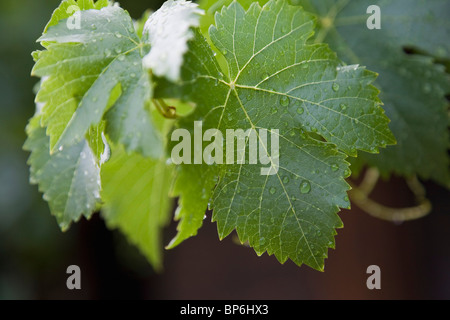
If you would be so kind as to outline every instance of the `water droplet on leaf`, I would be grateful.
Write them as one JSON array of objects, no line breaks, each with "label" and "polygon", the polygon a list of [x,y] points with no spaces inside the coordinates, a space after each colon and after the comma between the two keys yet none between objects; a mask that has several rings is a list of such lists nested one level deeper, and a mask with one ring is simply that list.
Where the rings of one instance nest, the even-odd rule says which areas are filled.
[{"label": "water droplet on leaf", "polygon": [[304,180],[300,185],[300,192],[304,194],[309,193],[311,189],[311,185],[310,185],[309,181]]},{"label": "water droplet on leaf", "polygon": [[286,96],[284,96],[280,98],[280,104],[285,107],[289,105],[290,99]]},{"label": "water droplet on leaf", "polygon": [[332,87],[333,91],[337,92],[338,91],[340,87],[338,83],[333,83]]},{"label": "water droplet on leaf", "polygon": [[351,171],[348,169],[347,168],[344,172],[344,177],[346,178],[350,176],[351,175]]}]

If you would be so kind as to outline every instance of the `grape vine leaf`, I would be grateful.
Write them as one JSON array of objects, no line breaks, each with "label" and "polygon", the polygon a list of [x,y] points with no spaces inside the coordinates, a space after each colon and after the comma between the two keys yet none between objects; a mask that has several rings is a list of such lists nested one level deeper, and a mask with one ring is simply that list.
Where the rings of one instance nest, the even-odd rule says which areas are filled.
[{"label": "grape vine leaf", "polygon": [[[121,146],[112,145],[112,156],[101,168],[101,178],[103,187],[101,193],[103,202],[102,215],[108,227],[112,229],[118,228],[131,242],[136,245],[151,264],[159,272],[162,268],[162,229],[167,224],[172,207],[172,201],[168,196],[172,181],[173,173],[173,166],[167,164],[163,158],[159,159],[146,158],[136,153],[126,153]],[[164,118],[154,110],[152,114],[157,131],[164,137],[173,125],[173,121]]]},{"label": "grape vine leaf", "polygon": [[[328,42],[342,60],[351,63],[361,63],[380,74],[375,84],[381,89],[380,97],[384,102],[387,115],[392,121],[389,126],[397,139],[397,145],[383,150],[376,156],[363,153],[355,160],[358,167],[365,163],[377,167],[385,177],[392,173],[406,176],[416,174],[425,179],[431,179],[450,188],[449,134],[448,129],[449,118],[448,104],[444,96],[450,92],[450,82],[443,66],[434,63],[432,56],[445,59],[449,58],[450,48],[448,37],[450,26],[447,14],[450,8],[450,2],[443,0],[421,1],[390,1],[326,1],[316,2],[305,0],[296,1],[318,16],[320,30],[317,34],[316,42]],[[368,30],[366,22],[370,14],[366,14],[367,7],[374,4],[379,5],[381,10],[381,29]],[[423,54],[408,54],[403,51],[407,48]]]},{"label": "grape vine leaf", "polygon": [[128,154],[120,148],[116,148],[110,160],[102,166],[101,175],[103,187],[101,194],[104,203],[102,214],[109,228],[118,228],[126,235],[130,242],[136,245],[156,270],[161,270],[162,229],[168,221],[171,206],[171,202],[168,196],[172,173],[172,168],[166,165],[165,161],[146,158],[136,153]]},{"label": "grape vine leaf", "polygon": [[95,4],[93,0],[63,0],[57,9],[55,9],[50,20],[44,29],[44,34],[48,28],[54,25],[58,24],[59,21],[66,19],[73,15],[75,12],[83,10],[96,9],[98,10],[109,5],[109,0],[99,0],[95,2]]},{"label": "grape vine leaf", "polygon": [[150,43],[151,47],[150,51],[143,59],[143,63],[144,67],[151,69],[156,76],[165,76],[170,80],[175,81],[179,80],[181,66],[183,63],[183,57],[188,49],[187,42],[194,36],[191,27],[198,27],[200,22],[200,17],[203,13],[203,10],[198,9],[198,5],[189,1],[181,0],[176,1],[168,0],[154,13],[149,17],[144,27],[144,36],[148,37],[146,41]]},{"label": "grape vine leaf", "polygon": [[[104,117],[106,121],[106,130],[113,141],[122,143],[128,152],[135,151],[147,156],[158,158],[162,155],[163,148],[161,138],[155,129],[148,109],[152,91],[152,86],[147,72],[142,66],[142,57],[148,50],[148,44],[143,43],[135,31],[133,22],[127,12],[117,6],[108,6],[98,10],[80,11],[80,28],[68,28],[67,20],[61,20],[50,26],[39,40],[46,50],[34,55],[37,60],[32,73],[45,79],[35,101],[45,104],[43,111],[43,125],[48,127],[47,132],[50,138],[52,152],[78,142],[83,139],[90,127],[99,123]],[[120,95],[111,108],[107,108],[111,95],[120,87]]]},{"label": "grape vine leaf", "polygon": [[49,152],[49,139],[46,135],[45,128],[40,126],[41,116],[38,114],[31,119],[26,129],[28,138],[24,145],[24,149],[31,152],[28,162],[30,169],[30,179],[31,183],[39,185],[39,191],[44,192],[44,198],[49,204],[51,212],[56,218],[62,230],[67,230],[72,221],[78,221],[82,215],[89,219],[100,203],[100,191],[101,187],[100,176],[100,169],[97,163],[97,159],[91,150],[88,143],[85,139],[61,151],[50,155]]},{"label": "grape vine leaf", "polygon": [[[193,133],[196,129],[194,121],[202,120],[203,130],[214,128],[223,132],[227,129],[268,129],[270,135],[278,137],[280,146],[279,157],[272,152],[266,152],[269,144],[264,144],[261,132],[257,136],[264,147],[261,151],[269,160],[271,175],[261,175],[261,166],[245,163],[216,165],[194,164],[181,164],[178,168],[177,182],[191,180],[195,184],[177,189],[182,203],[179,228],[183,229],[183,221],[197,221],[193,224],[186,223],[185,236],[196,232],[195,227],[200,226],[208,201],[213,212],[213,221],[217,222],[219,236],[221,240],[235,230],[242,242],[248,241],[258,254],[274,254],[281,263],[291,258],[298,266],[303,263],[322,271],[328,248],[334,248],[335,229],[343,226],[337,214],[340,208],[349,208],[345,178],[350,174],[346,160],[346,155],[356,155],[357,149],[377,153],[377,148],[396,142],[388,128],[388,120],[379,105],[378,92],[371,84],[377,75],[358,66],[343,66],[330,49],[324,44],[307,44],[307,39],[313,35],[314,18],[300,8],[288,5],[286,1],[271,1],[262,7],[255,2],[246,12],[239,3],[234,2],[216,14],[216,25],[209,30],[211,41],[227,61],[228,67],[223,73],[205,39],[196,31],[182,69],[182,81],[177,88],[161,79],[155,89],[155,97],[177,96],[181,99],[195,102],[197,106],[192,114],[178,121],[177,126]],[[194,182],[200,178],[207,186],[216,184],[212,190],[201,189],[201,185]],[[249,142],[247,138],[241,157],[248,156]],[[327,141],[322,141],[312,138],[318,134]]]}]

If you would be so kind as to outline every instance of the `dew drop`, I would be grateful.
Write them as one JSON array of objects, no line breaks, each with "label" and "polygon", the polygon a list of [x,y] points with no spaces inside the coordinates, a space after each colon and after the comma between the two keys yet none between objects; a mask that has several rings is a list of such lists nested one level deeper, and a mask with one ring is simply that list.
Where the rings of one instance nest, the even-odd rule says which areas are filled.
[{"label": "dew drop", "polygon": [[303,114],[304,112],[304,108],[302,107],[298,107],[297,110],[298,115],[299,114]]},{"label": "dew drop", "polygon": [[269,190],[270,194],[274,194],[276,191],[277,190],[273,187],[272,186]]},{"label": "dew drop", "polygon": [[349,197],[347,196],[345,196],[344,199],[347,203],[349,201]]},{"label": "dew drop", "polygon": [[310,192],[311,188],[311,186],[309,182],[305,180],[300,184],[300,191],[302,194],[306,194]]},{"label": "dew drop", "polygon": [[225,49],[224,50],[223,48],[222,53],[225,57],[228,53],[229,52]]},{"label": "dew drop", "polygon": [[118,31],[117,33],[116,31],[115,36],[120,39],[122,36]]},{"label": "dew drop", "polygon": [[273,115],[274,114],[278,112],[278,110],[276,107],[272,107],[271,111]]},{"label": "dew drop", "polygon": [[337,171],[339,168],[337,164],[332,164],[331,167],[332,172],[333,171]]},{"label": "dew drop", "polygon": [[110,57],[112,53],[111,50],[107,49],[106,48],[105,53],[106,58],[109,58]]},{"label": "dew drop", "polygon": [[96,30],[97,28],[95,24],[92,24],[91,26],[92,30]]},{"label": "dew drop", "polygon": [[289,178],[288,176],[284,176],[283,179],[283,183],[286,184],[288,183],[290,179]]},{"label": "dew drop", "polygon": [[97,102],[98,98],[97,97],[93,97],[92,100],[93,102]]},{"label": "dew drop", "polygon": [[120,61],[124,61],[125,60],[125,56],[124,55],[120,55],[119,57],[118,55],[118,60]]},{"label": "dew drop", "polygon": [[131,73],[130,76],[131,78],[135,78],[136,76],[136,74],[135,73]]},{"label": "dew drop", "polygon": [[337,92],[338,91],[340,87],[338,83],[333,83],[332,87],[333,91]]},{"label": "dew drop", "polygon": [[344,172],[344,177],[346,178],[350,176],[351,175],[351,171],[348,169],[347,168]]},{"label": "dew drop", "polygon": [[120,48],[116,48],[115,51],[117,54],[121,54],[122,50]]},{"label": "dew drop", "polygon": [[60,151],[63,151],[63,146],[61,146],[57,149]]},{"label": "dew drop", "polygon": [[343,103],[341,103],[340,106],[341,110],[346,110],[347,109],[347,105]]},{"label": "dew drop", "polygon": [[312,127],[314,128],[311,128],[311,131],[315,133],[318,131],[316,127]]},{"label": "dew drop", "polygon": [[280,98],[280,104],[285,107],[289,105],[290,99],[286,96],[284,96]]}]

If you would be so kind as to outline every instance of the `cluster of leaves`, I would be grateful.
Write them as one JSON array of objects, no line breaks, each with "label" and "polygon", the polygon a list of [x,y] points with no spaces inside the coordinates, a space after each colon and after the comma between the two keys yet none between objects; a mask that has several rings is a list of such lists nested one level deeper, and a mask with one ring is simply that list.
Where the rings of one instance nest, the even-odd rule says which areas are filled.
[{"label": "cluster of leaves", "polygon": [[[417,174],[448,184],[447,132],[448,118],[444,95],[447,91],[444,72],[430,57],[405,55],[400,45],[414,45],[413,41],[400,42],[402,29],[386,35],[395,45],[385,42],[385,48],[369,42],[364,53],[357,44],[370,37],[365,30],[347,31],[334,26],[341,18],[345,27],[361,20],[367,6],[360,10],[358,2],[326,1],[316,7],[305,2],[305,8],[319,16],[319,32],[313,37],[316,18],[301,7],[284,0],[259,1],[204,1],[200,6],[183,0],[166,2],[159,10],[140,21],[133,21],[125,10],[105,0],[64,0],[56,10],[39,41],[46,49],[32,54],[36,62],[33,74],[41,78],[36,97],[37,111],[27,127],[28,138],[24,148],[30,151],[31,182],[38,184],[63,230],[83,215],[87,218],[100,209],[108,226],[121,230],[138,246],[156,268],[161,267],[161,230],[170,217],[172,197],[179,197],[175,218],[179,220],[178,233],[167,247],[172,248],[197,233],[209,208],[221,239],[236,230],[241,242],[247,242],[259,254],[274,254],[282,264],[288,259],[323,271],[328,248],[334,248],[334,234],[343,225],[337,214],[340,208],[349,208],[348,185],[345,180],[351,173],[347,160],[360,154],[363,161],[380,167],[387,173]],[[267,152],[274,175],[260,175],[260,166],[236,158],[235,164],[172,164],[168,159],[173,145],[169,140],[172,129],[179,128],[194,133],[196,121],[202,121],[203,129],[278,129],[280,145],[279,160]],[[402,162],[414,153],[407,146],[409,135],[397,135],[404,145],[403,149],[385,148],[382,160],[369,154],[396,143],[375,87],[376,74],[359,65],[367,65],[388,76],[376,80],[391,108],[392,131],[407,130],[434,152],[415,158],[405,167]],[[438,138],[409,119],[400,122],[403,108],[411,100],[417,107],[419,120],[435,124],[433,130],[443,130]],[[411,90],[398,87],[398,74],[414,81],[403,85],[424,86],[422,101],[411,97],[404,102],[394,90]],[[164,101],[169,99],[177,108],[177,117],[168,116]],[[68,22],[78,17],[80,28],[68,28]],[[436,41],[436,53],[446,49],[446,43]],[[421,166],[432,157],[436,162],[426,169]],[[424,70],[429,73],[425,81],[416,77]],[[393,52],[388,59],[380,59],[388,48]],[[428,98],[435,102],[432,108],[422,104]],[[248,159],[248,140],[241,155]],[[195,106],[191,112],[181,112],[188,105]],[[358,64],[346,65],[339,57],[349,62]],[[338,57],[323,40],[339,53]],[[80,11],[67,10],[75,5]],[[402,68],[396,59],[402,59]]]}]

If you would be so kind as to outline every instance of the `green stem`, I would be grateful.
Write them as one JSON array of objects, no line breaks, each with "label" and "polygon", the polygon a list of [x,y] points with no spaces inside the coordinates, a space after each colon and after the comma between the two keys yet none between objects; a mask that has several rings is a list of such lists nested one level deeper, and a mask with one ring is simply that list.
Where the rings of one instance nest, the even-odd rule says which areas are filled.
[{"label": "green stem", "polygon": [[364,211],[370,215],[380,219],[395,222],[401,222],[420,218],[430,213],[432,208],[430,201],[425,198],[425,190],[416,177],[407,180],[408,186],[415,196],[418,203],[416,206],[403,208],[394,208],[382,205],[369,198],[369,195],[375,186],[379,176],[379,171],[375,168],[371,168],[367,170],[360,186],[356,186],[349,182],[352,188],[349,194],[351,201]]},{"label": "green stem", "polygon": [[173,106],[168,106],[163,99],[152,99],[152,101],[158,111],[166,118],[171,119],[175,119],[178,117],[176,113],[176,108]]}]

